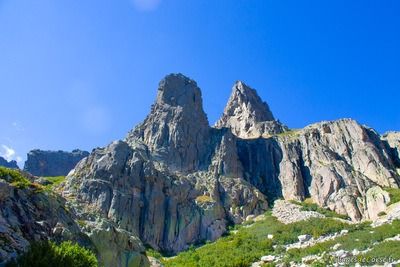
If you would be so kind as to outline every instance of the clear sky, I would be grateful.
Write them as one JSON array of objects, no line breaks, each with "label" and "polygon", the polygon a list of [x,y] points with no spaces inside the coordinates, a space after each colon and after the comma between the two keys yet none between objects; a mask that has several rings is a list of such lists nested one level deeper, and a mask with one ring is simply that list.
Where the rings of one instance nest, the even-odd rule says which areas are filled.
[{"label": "clear sky", "polygon": [[23,161],[28,151],[35,148],[56,150],[91,149],[121,138],[135,125],[144,119],[154,100],[159,80],[168,73],[180,72],[196,80],[203,92],[204,106],[212,125],[222,113],[235,80],[242,80],[257,90],[263,99],[268,102],[275,116],[292,128],[299,128],[317,121],[351,117],[382,132],[400,129],[400,1],[358,1],[204,0],[74,0],[0,0],[0,98],[1,102],[0,155]]}]

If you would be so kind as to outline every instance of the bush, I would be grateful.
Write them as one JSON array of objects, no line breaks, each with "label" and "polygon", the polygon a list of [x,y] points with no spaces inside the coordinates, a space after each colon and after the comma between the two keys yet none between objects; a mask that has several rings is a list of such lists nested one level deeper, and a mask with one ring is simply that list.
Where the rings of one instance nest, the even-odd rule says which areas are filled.
[{"label": "bush", "polygon": [[18,188],[23,189],[29,187],[32,183],[21,174],[20,171],[3,167],[0,166],[0,179],[3,179],[12,185]]},{"label": "bush", "polygon": [[96,257],[93,252],[69,241],[68,242],[64,242],[58,245],[53,242],[45,241],[41,242],[35,243],[30,246],[29,250],[17,258],[16,261],[7,264],[6,267],[80,267],[97,267],[98,263]]},{"label": "bush", "polygon": [[399,202],[400,202],[400,189],[396,188],[385,188],[384,190],[388,192],[390,197],[390,201],[388,205],[393,204]]}]

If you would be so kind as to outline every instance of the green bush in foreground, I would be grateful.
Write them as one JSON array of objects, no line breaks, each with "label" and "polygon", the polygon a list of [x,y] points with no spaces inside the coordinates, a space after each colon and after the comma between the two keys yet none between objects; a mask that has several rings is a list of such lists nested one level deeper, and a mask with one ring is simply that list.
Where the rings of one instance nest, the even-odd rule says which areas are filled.
[{"label": "green bush in foreground", "polygon": [[44,241],[44,242],[35,243],[30,246],[29,250],[17,258],[16,261],[7,264],[6,267],[97,267],[98,263],[96,257],[93,252],[69,241],[68,242],[64,242],[58,245],[53,242]]}]

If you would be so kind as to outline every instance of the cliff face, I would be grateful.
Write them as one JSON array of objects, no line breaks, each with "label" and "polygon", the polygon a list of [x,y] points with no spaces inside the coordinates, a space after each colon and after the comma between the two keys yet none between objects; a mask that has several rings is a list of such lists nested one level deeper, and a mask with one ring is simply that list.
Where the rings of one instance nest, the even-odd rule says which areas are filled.
[{"label": "cliff face", "polygon": [[[118,228],[130,233],[155,249],[175,253],[194,243],[206,240],[214,240],[223,234],[228,224],[241,222],[249,215],[263,213],[268,207],[268,203],[278,198],[302,200],[310,197],[315,203],[347,215],[354,221],[374,217],[373,205],[378,205],[368,200],[368,191],[372,188],[379,193],[378,187],[398,187],[400,179],[396,170],[399,160],[395,146],[384,140],[373,130],[348,119],[314,124],[297,131],[292,131],[275,120],[267,104],[263,103],[254,90],[240,82],[236,83],[226,108],[215,128],[210,127],[202,106],[201,93],[195,82],[182,75],[169,75],[160,82],[157,98],[150,113],[144,122],[131,131],[123,141],[116,141],[104,148],[96,149],[78,164],[69,176],[63,194],[77,203],[76,208],[81,219],[93,224],[94,218],[105,218]],[[115,266],[122,266],[117,257]]]},{"label": "cliff face", "polygon": [[24,166],[24,170],[34,175],[39,176],[66,176],[75,166],[81,159],[89,155],[89,153],[85,151],[77,150],[73,150],[72,152],[58,151],[45,151],[37,149],[30,151],[27,155],[27,160]]}]

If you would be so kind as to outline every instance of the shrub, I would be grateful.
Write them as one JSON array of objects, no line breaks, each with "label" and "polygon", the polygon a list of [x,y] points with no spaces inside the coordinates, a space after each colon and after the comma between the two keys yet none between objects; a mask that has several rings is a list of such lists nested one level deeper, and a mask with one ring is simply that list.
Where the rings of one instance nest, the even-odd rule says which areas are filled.
[{"label": "shrub", "polygon": [[209,196],[207,195],[201,195],[196,197],[196,202],[201,203],[211,203],[215,201]]},{"label": "shrub", "polygon": [[18,257],[15,261],[6,265],[6,267],[55,267],[53,266],[62,267],[96,267],[98,264],[96,257],[93,252],[69,241],[61,243],[60,245],[47,241],[43,241],[31,245],[27,252]]},{"label": "shrub", "polygon": [[399,202],[400,202],[400,189],[396,188],[385,188],[385,192],[386,191],[389,193],[390,199],[389,205],[392,204]]},{"label": "shrub", "polygon": [[3,179],[8,182],[12,185],[18,188],[23,189],[29,187],[32,183],[20,173],[20,171],[3,167],[0,166],[0,178]]}]

